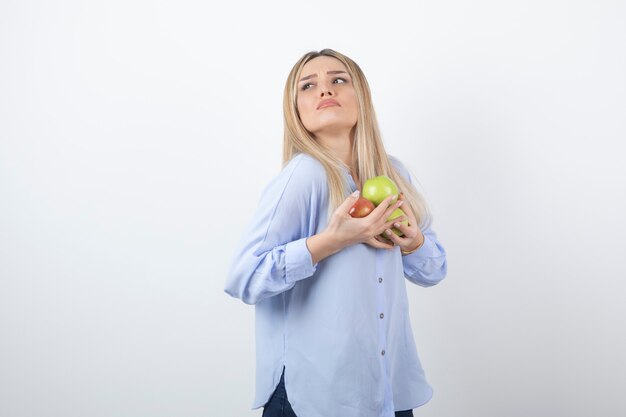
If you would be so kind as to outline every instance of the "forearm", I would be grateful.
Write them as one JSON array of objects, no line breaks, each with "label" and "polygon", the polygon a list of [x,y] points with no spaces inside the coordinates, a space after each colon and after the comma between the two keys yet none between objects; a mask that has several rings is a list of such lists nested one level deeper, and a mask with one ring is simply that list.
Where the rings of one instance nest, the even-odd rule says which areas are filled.
[{"label": "forearm", "polygon": [[306,244],[311,254],[313,266],[314,265],[323,259],[331,255],[340,251],[343,247],[343,245],[335,239],[327,232],[325,231],[310,237],[306,240]]}]

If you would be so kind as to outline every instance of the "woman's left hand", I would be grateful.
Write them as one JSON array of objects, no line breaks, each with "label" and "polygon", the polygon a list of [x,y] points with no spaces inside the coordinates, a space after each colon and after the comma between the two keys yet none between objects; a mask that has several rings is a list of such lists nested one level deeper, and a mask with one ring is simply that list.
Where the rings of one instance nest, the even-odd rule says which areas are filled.
[{"label": "woman's left hand", "polygon": [[[398,218],[396,223],[394,223],[394,227],[403,233],[403,236],[399,236],[389,229],[384,232],[384,239],[381,235],[375,237],[381,242],[389,243],[393,242],[394,246],[397,245],[404,251],[410,251],[421,245],[421,244],[425,238],[418,225],[415,217],[410,209],[408,204],[403,204],[401,209],[406,215]],[[408,227],[400,222],[408,218],[409,222]],[[404,195],[400,192],[399,199],[404,199]]]}]

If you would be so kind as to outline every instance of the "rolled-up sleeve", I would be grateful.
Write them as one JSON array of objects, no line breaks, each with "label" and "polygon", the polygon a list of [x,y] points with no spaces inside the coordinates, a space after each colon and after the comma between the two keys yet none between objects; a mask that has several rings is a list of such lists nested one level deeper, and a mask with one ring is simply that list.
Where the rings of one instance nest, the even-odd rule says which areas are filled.
[{"label": "rolled-up sleeve", "polygon": [[317,200],[313,197],[316,190],[315,172],[311,172],[310,164],[301,164],[303,158],[293,159],[268,185],[263,191],[258,205],[235,250],[226,281],[225,292],[233,297],[240,299],[247,304],[255,304],[265,298],[279,294],[292,288],[298,281],[311,277],[315,271],[318,264],[313,264],[311,254],[306,244],[306,239],[312,235],[313,225],[317,220],[316,216],[317,210],[312,206]]},{"label": "rolled-up sleeve", "polygon": [[429,227],[422,231],[425,239],[424,244],[416,251],[410,254],[402,256],[404,273],[406,278],[412,282],[421,286],[426,287],[435,285],[444,279],[447,274],[447,268],[446,253],[444,248],[438,240],[435,232]]},{"label": "rolled-up sleeve", "polygon": [[[438,239],[435,231],[428,225],[422,232],[425,238],[423,245],[416,251],[410,254],[402,256],[403,268],[405,277],[410,281],[418,285],[425,287],[429,287],[437,284],[443,280],[447,274],[447,262],[445,249]],[[406,168],[397,158],[390,156],[390,159],[400,174],[407,178],[410,183],[413,184],[410,172]]]},{"label": "rolled-up sleeve", "polygon": [[317,264],[313,265],[312,262],[312,256],[306,244],[306,239],[309,237],[305,237],[292,242],[291,242],[286,245],[286,263],[285,278],[287,283],[292,283],[311,276],[315,272]]}]

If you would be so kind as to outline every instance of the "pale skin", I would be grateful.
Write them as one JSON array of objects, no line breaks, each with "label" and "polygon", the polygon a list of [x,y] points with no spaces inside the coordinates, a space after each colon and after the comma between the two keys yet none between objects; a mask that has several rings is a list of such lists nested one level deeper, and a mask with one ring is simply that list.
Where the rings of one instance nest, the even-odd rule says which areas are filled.
[{"label": "pale skin", "polygon": [[[351,147],[358,114],[358,100],[350,75],[342,62],[332,57],[320,56],[311,60],[304,65],[297,87],[296,103],[302,123],[322,145],[334,151],[351,170],[355,183],[358,183],[352,163]],[[401,208],[407,214],[390,221],[386,221],[393,211],[402,205],[404,195],[400,194],[397,202],[389,206],[394,196],[390,196],[375,208],[368,216],[361,218],[353,218],[348,212],[359,196],[351,195],[334,211],[325,230],[308,238],[306,242],[314,264],[348,246],[359,243],[364,243],[376,248],[393,249],[396,244],[408,252],[422,244],[424,237],[413,214],[407,205]],[[321,102],[329,98],[335,100],[337,104],[326,107],[318,108]],[[393,226],[404,234],[401,238],[391,231]],[[410,224],[406,226],[400,222],[408,218]],[[385,232],[390,241],[378,236]]]}]

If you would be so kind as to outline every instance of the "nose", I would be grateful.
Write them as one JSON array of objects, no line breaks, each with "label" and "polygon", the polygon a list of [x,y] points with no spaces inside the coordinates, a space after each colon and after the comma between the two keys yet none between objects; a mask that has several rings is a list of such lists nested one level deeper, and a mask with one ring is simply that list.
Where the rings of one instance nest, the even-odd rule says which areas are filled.
[{"label": "nose", "polygon": [[328,96],[332,96],[334,93],[332,87],[330,87],[330,85],[326,83],[324,83],[321,87],[321,96],[324,97],[325,95]]}]

